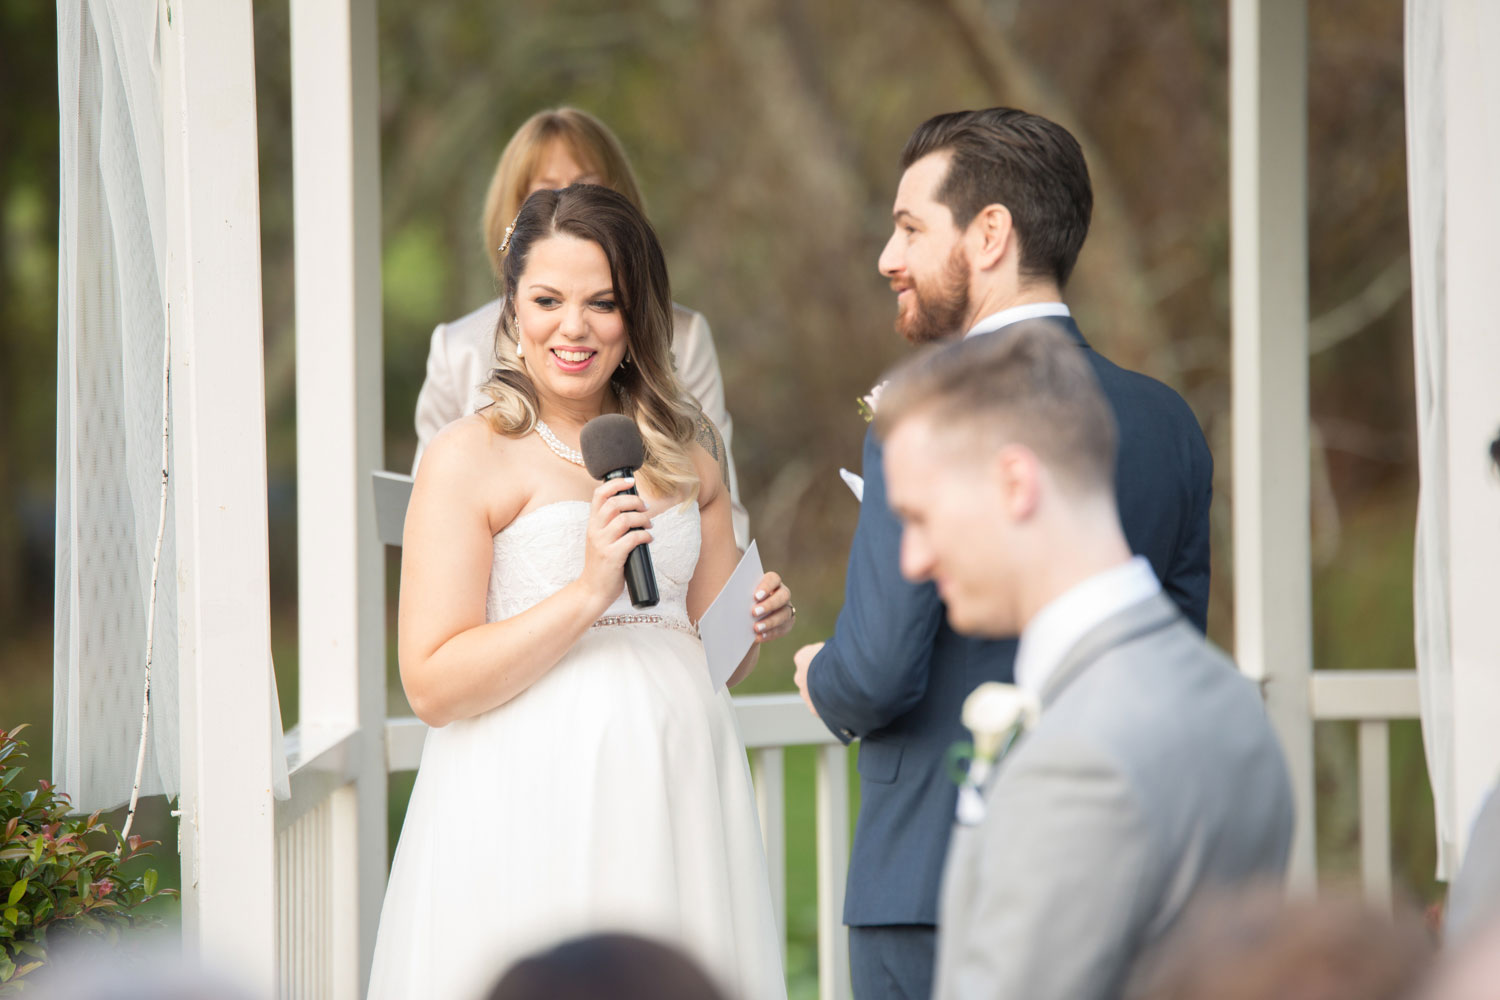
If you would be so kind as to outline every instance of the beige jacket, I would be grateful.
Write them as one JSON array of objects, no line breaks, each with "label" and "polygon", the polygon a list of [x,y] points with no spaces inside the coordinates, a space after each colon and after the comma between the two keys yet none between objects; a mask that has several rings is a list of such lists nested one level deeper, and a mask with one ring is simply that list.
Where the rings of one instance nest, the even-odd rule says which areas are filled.
[{"label": "beige jacket", "polygon": [[[419,442],[413,464],[413,474],[431,437],[450,422],[471,413],[490,401],[478,389],[488,377],[501,302],[498,298],[457,320],[437,326],[432,335],[426,375],[417,400],[414,420]],[[726,407],[722,377],[708,323],[699,313],[674,304],[673,354],[680,380],[721,432],[728,460],[733,525],[736,542],[743,550],[749,542],[748,516],[741,503],[732,451],[732,421]]]}]

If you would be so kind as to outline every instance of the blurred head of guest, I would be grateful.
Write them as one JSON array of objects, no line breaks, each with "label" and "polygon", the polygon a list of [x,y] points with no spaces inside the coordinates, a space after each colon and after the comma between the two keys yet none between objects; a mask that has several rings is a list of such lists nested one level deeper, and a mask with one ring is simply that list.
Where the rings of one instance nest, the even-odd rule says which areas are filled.
[{"label": "blurred head of guest", "polygon": [[1053,322],[1039,318],[1011,325],[1005,337],[978,337],[922,354],[902,368],[882,393],[875,430],[885,441],[885,469],[891,507],[902,520],[901,570],[910,580],[934,579],[955,631],[992,637],[1016,636],[1039,609],[1081,580],[1131,559],[1116,507],[1113,478],[1118,434],[1115,419],[1083,352]]},{"label": "blurred head of guest", "polygon": [[605,996],[616,1000],[726,1000],[720,991],[696,963],[675,948],[653,940],[626,934],[598,934],[575,939],[523,960],[506,972],[490,993],[487,1000],[594,1000]]},{"label": "blurred head of guest", "polygon": [[561,189],[580,182],[608,186],[626,197],[637,209],[645,209],[638,185],[619,139],[600,121],[584,111],[563,107],[537,112],[518,129],[502,151],[492,177],[483,210],[482,233],[495,276],[502,278],[503,258],[498,249],[504,241],[506,227],[512,223],[527,197],[538,190]]},{"label": "blurred head of guest", "polygon": [[1434,953],[1431,937],[1419,914],[1401,907],[1393,918],[1350,895],[1326,892],[1315,899],[1287,900],[1277,887],[1205,900],[1184,915],[1179,929],[1161,950],[1141,984],[1139,995],[1150,1000],[1405,1000],[1412,997],[1432,965]]},{"label": "blurred head of guest", "polygon": [[903,171],[893,209],[893,232],[877,263],[898,296],[897,330],[912,343],[921,343],[961,334],[982,318],[1020,304],[1059,301],[1087,234],[1092,210],[1092,190],[1081,146],[1066,129],[1042,117],[1006,107],[937,115],[916,128],[901,156]]},{"label": "blurred head of guest", "polygon": [[181,942],[168,932],[136,930],[127,931],[118,941],[109,943],[83,938],[52,938],[48,943],[48,964],[20,983],[23,995],[31,1000],[250,1000],[253,994],[183,957]]}]

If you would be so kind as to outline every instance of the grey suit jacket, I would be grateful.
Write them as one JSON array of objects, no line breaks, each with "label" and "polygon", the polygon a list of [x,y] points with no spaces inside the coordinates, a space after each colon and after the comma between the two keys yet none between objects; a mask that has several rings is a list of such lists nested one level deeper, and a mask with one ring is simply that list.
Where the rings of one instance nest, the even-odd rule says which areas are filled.
[{"label": "grey suit jacket", "polygon": [[[432,335],[425,377],[414,412],[419,445],[413,462],[413,475],[431,438],[449,423],[471,413],[490,400],[477,390],[491,370],[502,300],[495,299],[462,318],[437,326]],[[732,452],[733,425],[726,407],[721,371],[708,323],[701,314],[673,303],[674,330],[672,352],[680,381],[720,432],[726,450],[735,537],[741,550],[747,547],[749,539],[748,515],[741,503]]]},{"label": "grey suit jacket", "polygon": [[1474,823],[1460,869],[1450,884],[1444,933],[1446,944],[1455,946],[1468,941],[1500,920],[1500,783],[1490,790]]},{"label": "grey suit jacket", "polygon": [[1089,1000],[1122,996],[1137,961],[1168,933],[1186,904],[1201,890],[1284,876],[1293,823],[1291,782],[1256,687],[1180,615],[1169,599],[1160,595],[1126,609],[1089,632],[1068,654],[1044,690],[1042,719],[999,764],[985,797],[985,818],[976,826],[956,826],[944,872],[936,997]]}]

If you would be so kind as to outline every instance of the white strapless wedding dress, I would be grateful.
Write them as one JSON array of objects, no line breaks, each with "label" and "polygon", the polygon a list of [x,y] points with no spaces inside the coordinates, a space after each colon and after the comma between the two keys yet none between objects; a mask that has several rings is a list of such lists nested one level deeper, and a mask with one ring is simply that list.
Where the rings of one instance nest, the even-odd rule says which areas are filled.
[{"label": "white strapless wedding dress", "polygon": [[[731,996],[749,1000],[785,997],[785,984],[750,776],[728,692],[710,684],[701,643],[689,628],[685,594],[699,555],[700,529],[697,505],[691,503],[654,516],[651,549],[662,599],[644,623],[624,593],[553,669],[510,703],[429,732],[384,899],[368,997],[477,999],[514,960],[576,934],[615,929],[649,935],[679,945],[703,964]],[[544,506],[518,518],[495,538],[486,620],[501,620],[526,610],[580,576],[589,503],[568,501]]]}]

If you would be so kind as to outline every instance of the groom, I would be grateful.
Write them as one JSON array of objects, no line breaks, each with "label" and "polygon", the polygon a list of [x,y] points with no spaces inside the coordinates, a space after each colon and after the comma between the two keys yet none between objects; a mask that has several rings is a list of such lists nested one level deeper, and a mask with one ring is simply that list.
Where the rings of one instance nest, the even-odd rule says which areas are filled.
[{"label": "groom", "polygon": [[[1089,348],[1061,298],[1091,221],[1092,193],[1081,147],[1064,128],[1046,119],[1013,109],[991,109],[938,115],[919,126],[906,145],[893,213],[894,231],[878,263],[897,295],[897,330],[912,343],[1004,335],[1006,326],[1028,318],[1053,316],[1084,351],[1120,426],[1116,494],[1129,548],[1147,558],[1165,593],[1201,632],[1208,603],[1212,459],[1192,411],[1172,389],[1142,375],[1119,368]],[[964,736],[959,719],[961,701],[983,680],[1012,681],[1016,641],[965,639],[949,627],[935,586],[904,581],[899,570],[900,525],[887,504],[880,443],[870,433],[863,448],[864,497],[847,570],[846,599],[831,640],[798,650],[796,681],[810,708],[845,742],[860,738],[861,803],[849,869],[844,919],[850,928],[851,971],[857,1000],[929,997],[932,987],[938,890],[957,795],[946,764],[947,749]]]}]

